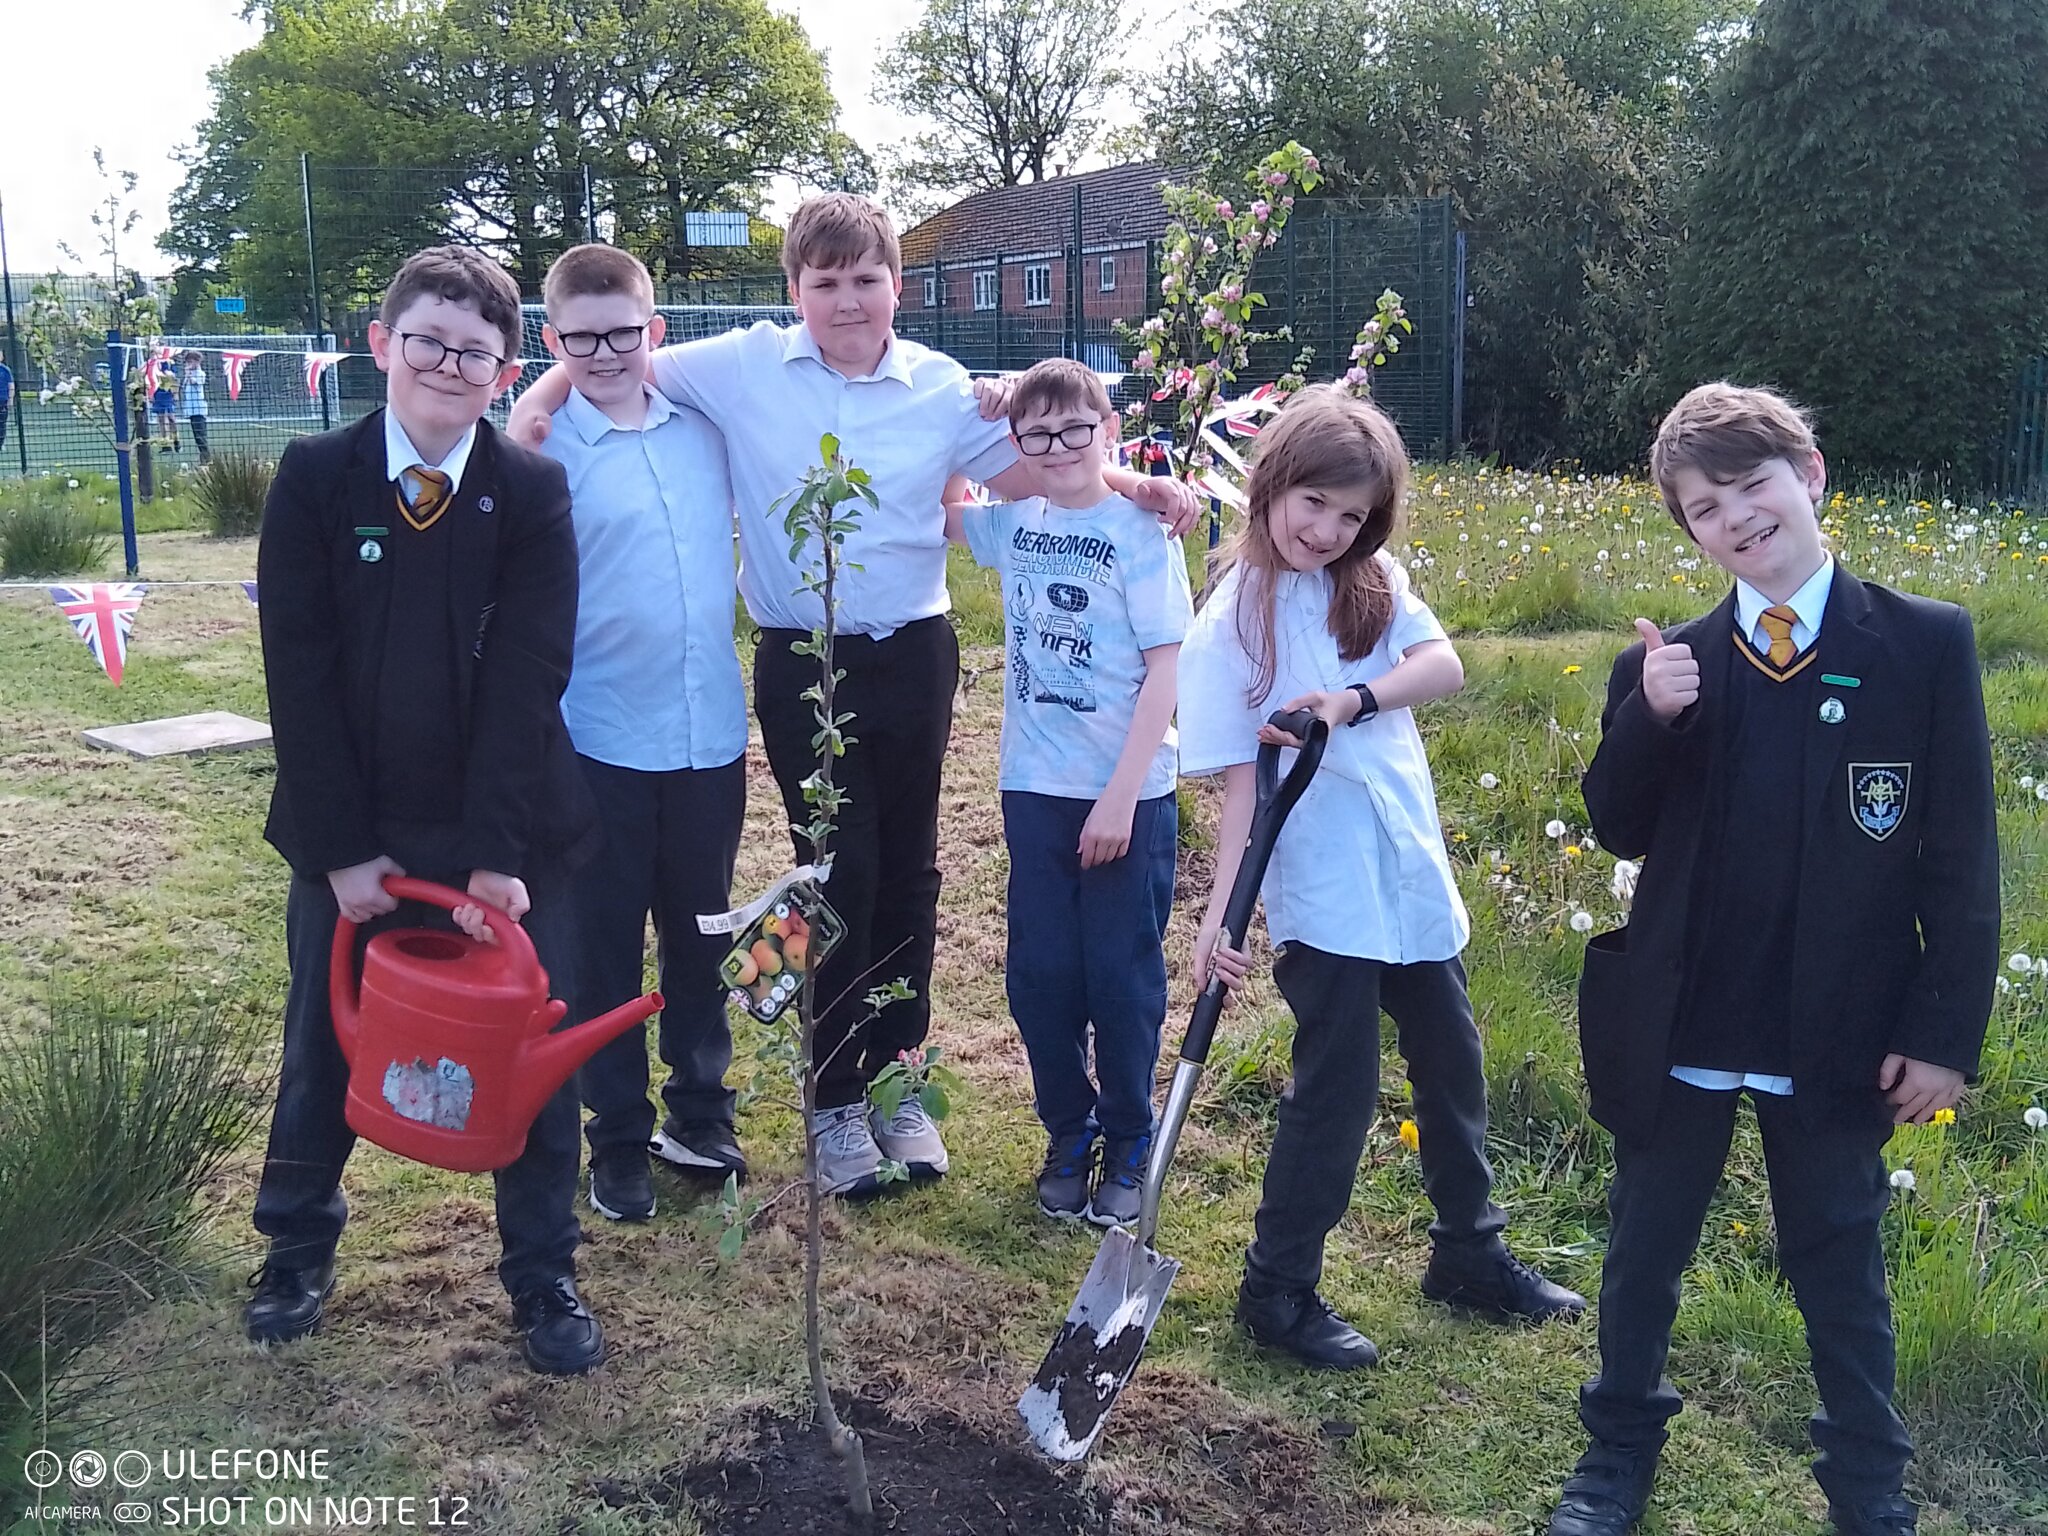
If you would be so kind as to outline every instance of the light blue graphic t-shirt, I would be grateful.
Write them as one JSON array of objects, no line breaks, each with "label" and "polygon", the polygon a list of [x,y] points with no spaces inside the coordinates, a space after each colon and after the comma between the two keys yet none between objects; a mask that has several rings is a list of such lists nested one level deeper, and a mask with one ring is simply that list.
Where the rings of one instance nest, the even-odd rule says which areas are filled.
[{"label": "light blue graphic t-shirt", "polygon": [[[1050,507],[1043,498],[968,509],[963,523],[975,562],[998,572],[1004,594],[1006,691],[999,782],[1002,789],[1093,801],[1101,796],[1120,758],[1146,672],[1142,651],[1183,641],[1191,621],[1192,601],[1181,545],[1152,516],[1118,494],[1085,511]],[[1177,770],[1177,736],[1170,725],[1139,792],[1142,800],[1173,792]]]}]

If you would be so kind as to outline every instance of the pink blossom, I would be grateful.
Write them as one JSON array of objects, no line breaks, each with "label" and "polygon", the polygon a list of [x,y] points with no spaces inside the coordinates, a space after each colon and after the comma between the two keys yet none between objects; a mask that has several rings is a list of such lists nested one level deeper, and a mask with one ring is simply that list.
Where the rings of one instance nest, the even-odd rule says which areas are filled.
[{"label": "pink blossom", "polygon": [[1380,322],[1375,319],[1366,321],[1361,330],[1360,335],[1367,338],[1377,337],[1381,330]]},{"label": "pink blossom", "polygon": [[1213,237],[1205,236],[1203,242],[1203,254],[1213,254],[1217,251],[1217,246]]},{"label": "pink blossom", "polygon": [[1214,328],[1220,326],[1224,318],[1222,311],[1212,304],[1204,310],[1202,322],[1205,327]]},{"label": "pink blossom", "polygon": [[1220,293],[1221,298],[1227,302],[1235,302],[1241,299],[1243,295],[1243,290],[1240,284],[1234,282],[1224,286]]},{"label": "pink blossom", "polygon": [[1161,334],[1164,329],[1164,321],[1155,315],[1145,321],[1142,328],[1142,333],[1149,336]]},{"label": "pink blossom", "polygon": [[1278,235],[1270,233],[1264,237],[1263,244],[1267,247],[1271,247],[1277,244]]},{"label": "pink blossom", "polygon": [[1295,199],[1291,194],[1281,198],[1281,206],[1285,209],[1291,209],[1294,205]]},{"label": "pink blossom", "polygon": [[1344,377],[1344,382],[1348,385],[1356,386],[1366,383],[1369,379],[1370,375],[1368,370],[1362,367],[1353,367],[1347,371]]},{"label": "pink blossom", "polygon": [[1233,217],[1234,210],[1231,203],[1226,200],[1219,200],[1216,206],[1216,212],[1219,217],[1227,219]]},{"label": "pink blossom", "polygon": [[1312,153],[1304,156],[1303,163],[1305,168],[1310,171],[1319,171],[1320,165],[1318,158]]},{"label": "pink blossom", "polygon": [[1363,343],[1354,345],[1350,350],[1349,356],[1351,361],[1356,362],[1364,355],[1367,349]]},{"label": "pink blossom", "polygon": [[1264,179],[1268,185],[1277,188],[1286,185],[1289,179],[1287,173],[1280,171],[1273,171],[1267,173]]},{"label": "pink blossom", "polygon": [[1139,351],[1133,360],[1133,368],[1138,371],[1148,371],[1155,367],[1156,361],[1155,354],[1149,350]]},{"label": "pink blossom", "polygon": [[1250,211],[1256,220],[1263,222],[1269,218],[1272,211],[1271,204],[1262,198],[1250,205]]}]

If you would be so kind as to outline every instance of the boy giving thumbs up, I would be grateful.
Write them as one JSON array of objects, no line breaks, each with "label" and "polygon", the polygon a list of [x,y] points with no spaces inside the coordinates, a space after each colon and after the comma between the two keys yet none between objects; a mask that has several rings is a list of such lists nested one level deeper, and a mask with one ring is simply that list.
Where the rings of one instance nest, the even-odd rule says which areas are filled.
[{"label": "boy giving thumbs up", "polygon": [[1990,750],[1971,623],[1962,608],[1869,584],[1839,566],[1823,546],[1816,518],[1826,471],[1804,414],[1771,392],[1713,383],[1691,391],[1661,424],[1651,470],[1676,523],[1734,583],[1713,611],[1662,633],[1645,618],[1612,669],[1599,747],[1582,784],[1591,823],[1606,848],[1643,863],[1629,924],[1590,943],[1580,984],[1580,1038],[1594,1117],[1616,1134],[1616,1167],[1599,1306],[1600,1373],[1581,1389],[1581,1417],[1591,1439],[1550,1520],[1551,1536],[1621,1536],[1641,1517],[1678,1394],[1662,1375],[1682,1281],[1727,1154],[1741,1098],[1750,1098],[1762,1132],[1782,1268],[1805,1319],[1822,1410],[1812,1420],[1816,1477],[1844,1536],[1907,1536],[1917,1517],[1901,1486],[1912,1443],[1891,1404],[1895,1352],[1878,1223],[1890,1196],[1881,1151],[1895,1123],[1930,1121],[1975,1073],[1993,995],[1999,916]]}]

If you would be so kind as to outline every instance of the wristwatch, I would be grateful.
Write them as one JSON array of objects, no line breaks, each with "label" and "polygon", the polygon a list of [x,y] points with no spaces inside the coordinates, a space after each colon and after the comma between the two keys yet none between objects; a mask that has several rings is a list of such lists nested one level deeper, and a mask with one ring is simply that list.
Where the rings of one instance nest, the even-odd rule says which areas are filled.
[{"label": "wristwatch", "polygon": [[1371,688],[1364,683],[1351,684],[1349,689],[1359,697],[1360,709],[1346,725],[1354,726],[1375,717],[1379,711],[1380,706]]}]

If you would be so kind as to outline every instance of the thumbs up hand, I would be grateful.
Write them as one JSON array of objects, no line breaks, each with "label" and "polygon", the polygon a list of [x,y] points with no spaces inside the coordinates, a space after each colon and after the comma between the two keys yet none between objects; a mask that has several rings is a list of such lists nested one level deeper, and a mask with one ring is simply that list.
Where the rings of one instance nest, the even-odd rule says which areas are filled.
[{"label": "thumbs up hand", "polygon": [[1688,644],[1666,644],[1656,624],[1639,617],[1634,623],[1645,647],[1641,686],[1646,704],[1658,719],[1669,722],[1698,700],[1700,689],[1699,665]]}]

